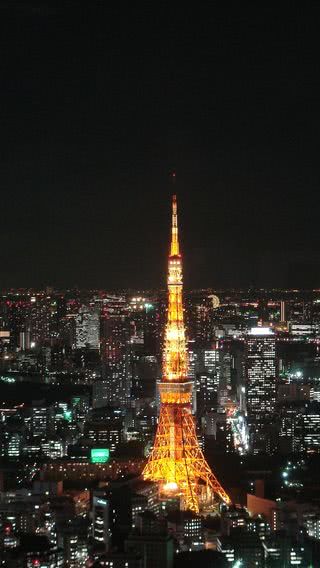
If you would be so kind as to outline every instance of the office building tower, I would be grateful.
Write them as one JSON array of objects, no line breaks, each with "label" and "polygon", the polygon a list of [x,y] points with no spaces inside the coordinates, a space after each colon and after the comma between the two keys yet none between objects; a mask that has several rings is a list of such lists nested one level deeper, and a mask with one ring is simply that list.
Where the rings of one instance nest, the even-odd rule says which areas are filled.
[{"label": "office building tower", "polygon": [[231,531],[229,536],[223,536],[218,538],[217,545],[217,550],[223,553],[232,566],[236,566],[249,568],[260,567],[264,567],[264,552],[261,540],[258,535],[239,528],[236,528]]},{"label": "office building tower", "polygon": [[197,375],[196,384],[197,384],[196,391],[196,396],[197,412],[198,416],[202,416],[204,414],[208,412],[212,412],[216,408],[217,404],[217,390],[218,392],[217,376],[214,374],[201,373]]},{"label": "office building tower", "polygon": [[130,323],[127,305],[123,298],[108,298],[102,309],[101,322],[101,349],[102,371],[102,377],[107,386],[106,396],[109,404],[120,404],[127,405],[130,399],[131,394],[130,357]]},{"label": "office building tower", "polygon": [[87,419],[84,426],[84,435],[85,439],[90,446],[98,448],[106,448],[110,450],[110,453],[114,453],[119,445],[123,438],[123,413],[121,409],[114,407],[103,407],[94,409],[90,414]]},{"label": "office building tower", "polygon": [[92,402],[93,408],[100,408],[108,405],[109,401],[109,392],[110,388],[109,381],[105,380],[98,380],[94,382],[92,392]]},{"label": "office building tower", "polygon": [[64,565],[70,568],[77,568],[85,566],[87,562],[89,554],[88,553],[88,523],[86,519],[78,516],[73,519],[69,519],[63,523],[59,523],[57,538],[57,542],[60,549],[63,550],[64,561]]},{"label": "office building tower", "polygon": [[30,331],[20,331],[19,334],[19,347],[21,350],[22,351],[26,351],[30,350],[31,346],[31,340]]},{"label": "office building tower", "polygon": [[55,305],[51,297],[44,294],[38,294],[30,298],[30,310],[27,321],[27,330],[30,330],[31,341],[31,345],[36,346],[41,346],[45,343],[50,340],[53,330],[53,315],[55,311]]},{"label": "office building tower", "polygon": [[78,315],[76,317],[76,348],[79,349],[87,348],[97,350],[99,350],[100,340],[100,320],[98,311],[94,309],[84,306],[82,306],[79,311]]},{"label": "office building tower", "polygon": [[95,542],[97,548],[107,550],[109,549],[111,535],[110,524],[110,503],[106,495],[105,491],[101,490],[97,490],[93,492],[92,513],[92,535]]},{"label": "office building tower", "polygon": [[275,337],[270,328],[252,328],[246,339],[245,365],[246,369],[246,407],[248,419],[250,442],[250,448],[253,453],[268,452],[272,451],[270,439],[271,433],[269,429],[272,414],[274,413],[276,396],[276,366]]},{"label": "office building tower", "polygon": [[304,448],[305,452],[312,454],[316,453],[320,453],[320,402],[314,402],[305,405],[305,412],[303,418],[303,436]]},{"label": "office building tower", "polygon": [[141,556],[143,562],[143,566],[147,567],[162,568],[173,568],[174,556],[174,539],[166,533],[165,527],[164,523],[160,522],[150,511],[146,511],[140,514],[135,530],[131,532],[125,543],[126,552],[137,553]]},{"label": "office building tower", "polygon": [[54,425],[53,412],[53,408],[45,406],[41,404],[36,404],[32,407],[31,428],[31,432],[34,438],[46,439],[49,434],[53,431]]},{"label": "office building tower", "polygon": [[278,451],[282,454],[298,454],[304,452],[304,421],[305,403],[301,401],[289,401],[278,405],[279,425],[279,430]]},{"label": "office building tower", "polygon": [[212,299],[205,295],[193,295],[186,299],[186,308],[187,324],[189,332],[189,338],[195,341],[196,347],[200,348],[204,346],[213,339],[214,334],[212,318],[213,318],[213,306]]}]

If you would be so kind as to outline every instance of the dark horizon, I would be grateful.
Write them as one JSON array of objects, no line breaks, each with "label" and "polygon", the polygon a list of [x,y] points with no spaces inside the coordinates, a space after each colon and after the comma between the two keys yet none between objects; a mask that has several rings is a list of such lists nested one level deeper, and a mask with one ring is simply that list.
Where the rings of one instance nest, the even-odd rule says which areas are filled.
[{"label": "dark horizon", "polygon": [[86,9],[71,0],[62,6],[57,2],[2,3],[0,7],[2,44],[1,135],[1,288],[13,287],[74,286],[110,289],[124,288],[143,289],[165,287],[170,218],[170,196],[169,171],[176,170],[181,236],[186,288],[267,287],[315,288],[320,286],[318,227],[319,179],[318,136],[320,123],[319,100],[319,7],[303,11],[297,8],[285,13],[260,6],[255,10],[192,9],[171,7],[168,13],[154,7],[124,10],[123,6],[109,8],[94,0]]}]

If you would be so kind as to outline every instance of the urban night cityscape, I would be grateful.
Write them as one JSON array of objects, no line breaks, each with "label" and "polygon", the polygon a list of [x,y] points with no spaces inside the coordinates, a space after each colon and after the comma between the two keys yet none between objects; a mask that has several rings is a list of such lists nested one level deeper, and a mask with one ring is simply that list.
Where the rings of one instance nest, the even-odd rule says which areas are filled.
[{"label": "urban night cityscape", "polygon": [[320,568],[320,246],[319,238],[320,6],[310,5],[195,5],[89,2],[46,0],[0,0],[1,56],[0,347],[0,568],[257,568]]}]

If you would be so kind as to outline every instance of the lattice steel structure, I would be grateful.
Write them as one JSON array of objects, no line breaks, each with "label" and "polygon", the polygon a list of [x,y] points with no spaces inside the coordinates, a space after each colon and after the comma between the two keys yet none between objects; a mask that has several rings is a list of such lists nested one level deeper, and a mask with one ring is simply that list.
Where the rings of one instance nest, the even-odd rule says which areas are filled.
[{"label": "lattice steel structure", "polygon": [[177,200],[174,194],[172,204],[172,235],[168,271],[168,308],[167,323],[165,333],[165,341],[163,371],[163,379],[159,386],[161,401],[159,422],[153,449],[143,472],[144,479],[154,481],[159,483],[160,496],[164,498],[173,497],[180,497],[183,508],[198,512],[203,504],[210,502],[216,495],[226,503],[230,503],[230,499],[212,472],[199,446],[196,434],[195,422],[192,413],[192,383],[187,378],[187,355],[182,296],[183,281],[182,276],[182,259],[179,248],[177,214]]}]

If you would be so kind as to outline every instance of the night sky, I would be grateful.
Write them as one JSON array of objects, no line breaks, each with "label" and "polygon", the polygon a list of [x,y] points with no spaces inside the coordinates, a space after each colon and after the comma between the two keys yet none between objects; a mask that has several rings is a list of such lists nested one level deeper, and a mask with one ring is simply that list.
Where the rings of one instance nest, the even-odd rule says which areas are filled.
[{"label": "night sky", "polygon": [[289,286],[320,287],[319,225],[320,138],[319,7],[294,9],[294,3],[284,3],[282,13],[273,5],[225,3],[225,9],[204,9],[205,2],[174,7],[169,3],[121,3],[68,1],[0,2],[1,73],[0,106],[1,159],[0,288],[51,285],[59,287],[146,288],[164,286],[169,233],[170,189],[169,172],[175,169],[187,287]]}]

